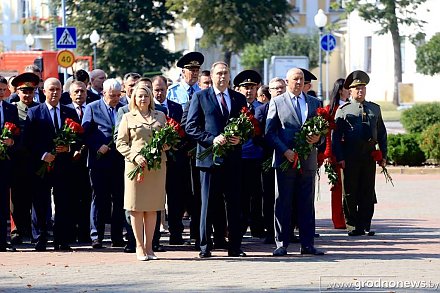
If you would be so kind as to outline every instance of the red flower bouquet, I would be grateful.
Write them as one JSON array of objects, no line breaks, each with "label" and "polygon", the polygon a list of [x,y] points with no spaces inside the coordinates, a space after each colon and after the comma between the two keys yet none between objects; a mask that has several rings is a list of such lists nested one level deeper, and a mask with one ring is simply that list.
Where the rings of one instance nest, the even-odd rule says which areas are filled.
[{"label": "red flower bouquet", "polygon": [[4,125],[3,130],[0,136],[0,160],[3,160],[10,159],[7,153],[8,146],[3,142],[3,141],[7,139],[11,139],[15,136],[19,136],[20,130],[14,123],[9,122],[5,122]]},{"label": "red flower bouquet", "polygon": [[[246,141],[252,137],[256,135],[261,135],[261,131],[258,120],[252,115],[247,107],[243,107],[241,110],[240,116],[236,118],[231,118],[226,126],[222,135],[227,139],[233,136],[236,136],[240,138],[240,144]],[[232,150],[234,146],[228,142],[223,145],[216,144],[209,147],[199,154],[198,159],[202,160],[206,159],[209,155],[213,154],[213,160],[214,164],[218,164],[216,159],[221,158],[226,156],[228,152]]]},{"label": "red flower bouquet", "polygon": [[[173,119],[167,116],[167,121],[164,127],[159,130],[153,130],[152,137],[150,142],[146,143],[143,148],[139,151],[139,155],[143,156],[146,159],[147,163],[146,169],[150,170],[158,170],[161,168],[162,156],[162,150],[165,144],[171,147],[170,148],[175,150],[177,146],[181,140],[185,135],[184,131],[180,124]],[[136,182],[142,182],[144,177],[144,171],[145,167],[138,165],[134,169],[127,174],[128,178],[133,181],[136,177]]]},{"label": "red flower bouquet", "polygon": [[[53,140],[55,146],[51,153],[51,154],[56,155],[55,148],[59,146],[69,146],[77,142],[78,142],[78,136],[84,132],[84,130],[80,124],[69,118],[66,118],[63,128],[58,132],[56,136]],[[52,171],[55,161],[49,163],[44,161],[37,173],[41,178],[45,177],[46,173]]]}]

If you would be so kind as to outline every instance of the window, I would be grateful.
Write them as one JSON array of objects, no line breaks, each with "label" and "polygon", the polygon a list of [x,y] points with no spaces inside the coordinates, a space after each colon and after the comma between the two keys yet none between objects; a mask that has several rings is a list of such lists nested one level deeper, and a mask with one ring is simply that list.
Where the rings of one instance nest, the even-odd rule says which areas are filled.
[{"label": "window", "polygon": [[29,0],[20,0],[19,2],[20,6],[19,8],[21,15],[20,13],[21,18],[26,18],[30,17],[30,5]]},{"label": "window", "polygon": [[372,49],[372,38],[371,36],[367,36],[366,38],[365,36],[365,59],[364,57],[365,62],[364,64],[365,70],[367,73],[371,73],[371,67]]}]

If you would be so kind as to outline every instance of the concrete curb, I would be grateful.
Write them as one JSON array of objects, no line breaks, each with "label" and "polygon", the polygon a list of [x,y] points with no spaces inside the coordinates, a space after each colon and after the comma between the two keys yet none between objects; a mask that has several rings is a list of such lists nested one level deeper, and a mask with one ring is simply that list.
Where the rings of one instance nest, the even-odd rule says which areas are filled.
[{"label": "concrete curb", "polygon": [[[431,166],[423,167],[419,167],[399,166],[387,166],[387,169],[390,174],[402,174],[415,175],[436,174],[440,174],[440,167]],[[378,166],[376,169],[376,173],[379,174],[382,170],[382,168]]]}]

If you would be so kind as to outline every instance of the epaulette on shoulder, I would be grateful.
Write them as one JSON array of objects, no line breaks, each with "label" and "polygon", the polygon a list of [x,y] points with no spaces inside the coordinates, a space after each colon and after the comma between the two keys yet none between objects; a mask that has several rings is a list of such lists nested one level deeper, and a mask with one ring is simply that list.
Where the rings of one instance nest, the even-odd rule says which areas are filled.
[{"label": "epaulette on shoulder", "polygon": [[339,108],[342,109],[349,105],[351,105],[351,102],[348,102],[346,103]]}]

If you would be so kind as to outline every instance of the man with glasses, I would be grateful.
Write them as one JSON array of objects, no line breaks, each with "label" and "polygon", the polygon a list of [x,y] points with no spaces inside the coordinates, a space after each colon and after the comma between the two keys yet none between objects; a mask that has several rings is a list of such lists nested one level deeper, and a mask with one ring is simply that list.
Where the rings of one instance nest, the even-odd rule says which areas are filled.
[{"label": "man with glasses", "polygon": [[199,76],[200,68],[204,61],[204,57],[201,53],[197,52],[190,52],[182,57],[177,63],[177,67],[182,68],[182,73],[183,79],[178,83],[173,85],[168,88],[167,99],[180,104],[184,108],[187,103],[191,100],[193,94],[201,90],[198,84],[198,80]]}]

